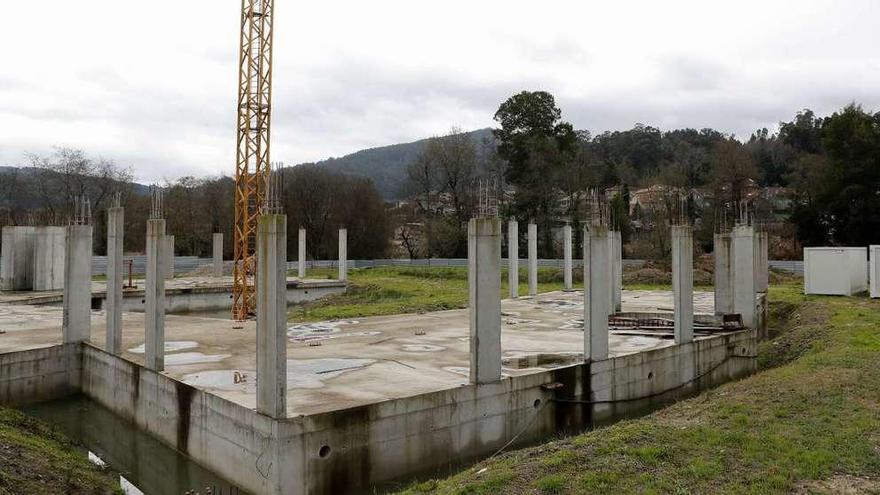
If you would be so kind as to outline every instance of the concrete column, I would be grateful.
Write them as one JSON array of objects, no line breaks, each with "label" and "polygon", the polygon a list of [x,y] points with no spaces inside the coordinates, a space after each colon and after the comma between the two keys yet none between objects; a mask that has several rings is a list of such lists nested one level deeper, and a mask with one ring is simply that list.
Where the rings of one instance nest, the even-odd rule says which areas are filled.
[{"label": "concrete column", "polygon": [[8,226],[2,228],[2,248],[0,270],[0,290],[16,291],[33,290],[34,259],[34,236],[35,228],[30,226]]},{"label": "concrete column", "polygon": [[106,351],[115,354],[121,353],[122,347],[122,319],[123,297],[123,251],[124,229],[124,209],[120,207],[112,207],[108,209],[107,238],[107,274],[106,321]]},{"label": "concrete column", "polygon": [[500,380],[501,374],[501,316],[500,293],[501,231],[501,223],[497,217],[470,219],[468,226],[469,326],[470,330],[470,383],[488,383]]},{"label": "concrete column", "polygon": [[518,221],[512,218],[508,223],[508,272],[509,298],[518,298],[519,272],[518,263],[519,259],[518,250]]},{"label": "concrete column", "polygon": [[870,297],[873,298],[880,298],[880,260],[878,260],[878,256],[880,256],[880,245],[869,245],[869,275]]},{"label": "concrete column", "polygon": [[175,235],[165,235],[165,245],[163,249],[163,254],[165,258],[163,262],[164,272],[164,277],[169,280],[174,278],[175,239]]},{"label": "concrete column", "polygon": [[755,242],[755,235],[753,227],[745,225],[734,227],[732,235],[734,308],[732,312],[740,314],[744,325],[753,329],[757,325],[756,308],[757,284],[755,257],[756,253]]},{"label": "concrete column", "polygon": [[287,377],[287,334],[286,278],[287,252],[286,215],[278,214],[261,215],[258,220],[257,233],[257,291],[257,411],[274,418],[286,417]]},{"label": "concrete column", "polygon": [[64,281],[66,242],[66,228],[58,226],[35,227],[34,236],[34,246],[33,261],[34,265],[33,286],[33,291],[46,291],[63,289]]},{"label": "concrete column", "polygon": [[165,300],[165,275],[167,271],[165,263],[169,260],[164,251],[168,245],[165,234],[165,219],[148,219],[147,224],[146,253],[147,261],[146,265],[145,323],[145,366],[149,369],[160,371],[164,370],[164,340]]},{"label": "concrete column", "polygon": [[338,277],[340,281],[347,281],[347,229],[342,228],[339,229],[338,238]]},{"label": "concrete column", "polygon": [[732,258],[731,254],[732,244],[731,234],[727,233],[718,233],[714,235],[714,245],[713,249],[714,263],[714,284],[715,314],[718,315],[733,313],[733,287]]},{"label": "concrete column", "polygon": [[71,225],[67,227],[65,261],[65,277],[63,293],[63,319],[62,328],[63,342],[68,343],[88,341],[90,337],[91,298],[92,226],[88,225]]},{"label": "concrete column", "polygon": [[529,223],[527,228],[528,230],[528,295],[531,297],[536,297],[538,292],[537,287],[537,272],[538,268],[537,259],[537,226],[533,223]]},{"label": "concrete column", "polygon": [[672,272],[674,307],[674,339],[676,344],[688,343],[693,341],[694,312],[693,303],[693,238],[691,226],[673,225],[671,229],[672,259]]},{"label": "concrete column", "polygon": [[567,223],[563,228],[563,268],[564,290],[570,291],[573,287],[572,280],[572,227]]},{"label": "concrete column", "polygon": [[591,361],[607,359],[608,355],[608,311],[611,292],[610,287],[610,273],[608,269],[609,254],[608,229],[603,226],[585,226],[583,247],[584,265],[584,361]]},{"label": "concrete column", "polygon": [[223,233],[213,233],[212,258],[212,263],[214,276],[219,277],[223,275]]},{"label": "concrete column", "polygon": [[622,310],[622,237],[620,231],[612,231],[608,234],[613,240],[611,256],[612,272],[612,315]]},{"label": "concrete column", "polygon": [[300,228],[298,232],[298,277],[303,280],[306,276],[306,231],[304,228]]},{"label": "concrete column", "polygon": [[767,292],[769,284],[769,261],[768,257],[769,243],[769,233],[765,231],[761,231],[756,233],[758,252],[757,256],[758,264],[758,271],[757,292]]}]

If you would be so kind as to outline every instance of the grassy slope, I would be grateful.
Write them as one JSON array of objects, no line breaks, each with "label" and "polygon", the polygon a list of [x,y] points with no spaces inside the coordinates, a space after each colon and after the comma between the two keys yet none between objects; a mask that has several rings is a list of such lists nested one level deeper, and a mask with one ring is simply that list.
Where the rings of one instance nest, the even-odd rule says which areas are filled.
[{"label": "grassy slope", "polygon": [[740,493],[841,492],[845,486],[856,486],[858,493],[880,493],[880,485],[875,481],[880,474],[880,302],[862,298],[803,297],[799,284],[791,283],[771,288],[773,330],[779,334],[760,346],[762,372],[741,381],[730,383],[637,420],[625,421],[588,433],[505,454],[446,479],[412,485],[405,493],[481,494],[560,493]]},{"label": "grassy slope", "polygon": [[[468,296],[466,269],[445,267],[380,267],[376,268],[353,270],[349,272],[350,287],[346,293],[328,297],[305,305],[298,305],[290,311],[289,318],[295,321],[310,321],[443,310],[466,307]],[[539,270],[539,293],[562,289],[562,273],[561,269],[543,268]],[[316,270],[308,273],[309,278],[336,277],[336,271]],[[525,270],[521,270],[519,278],[519,294],[527,294],[527,276]],[[503,297],[508,297],[507,270],[502,273],[501,293]]]},{"label": "grassy slope", "polygon": [[16,410],[0,407],[0,494],[90,493],[94,494],[119,493],[118,478],[110,471],[101,469],[92,464],[74,444],[62,434],[38,420],[31,418]]}]

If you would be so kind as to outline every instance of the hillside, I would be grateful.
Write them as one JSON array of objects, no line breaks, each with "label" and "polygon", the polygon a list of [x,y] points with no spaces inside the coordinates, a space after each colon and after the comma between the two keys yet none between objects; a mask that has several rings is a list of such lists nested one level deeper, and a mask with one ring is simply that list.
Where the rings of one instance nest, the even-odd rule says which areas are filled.
[{"label": "hillside", "polygon": [[[362,150],[345,156],[316,162],[317,165],[325,167],[330,170],[357,176],[371,178],[384,198],[388,200],[398,199],[402,197],[402,191],[406,178],[406,171],[408,166],[415,161],[429,139],[423,139],[415,142],[397,144]],[[480,150],[484,141],[493,139],[490,128],[468,132]]]}]

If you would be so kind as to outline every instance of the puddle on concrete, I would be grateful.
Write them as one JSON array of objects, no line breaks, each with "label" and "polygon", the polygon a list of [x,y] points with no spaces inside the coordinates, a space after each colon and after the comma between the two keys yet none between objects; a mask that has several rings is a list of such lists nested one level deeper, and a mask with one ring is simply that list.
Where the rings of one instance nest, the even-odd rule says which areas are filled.
[{"label": "puddle on concrete", "polygon": [[536,324],[541,323],[541,320],[520,318],[518,317],[503,317],[502,320],[504,324],[508,325],[531,324]]},{"label": "puddle on concrete", "polygon": [[359,322],[355,320],[341,320],[337,321],[329,321],[297,324],[289,327],[287,334],[292,342],[304,342],[319,341],[342,337],[363,336],[372,336],[382,334],[378,331],[350,332],[342,333],[340,326],[345,325],[357,325]]},{"label": "puddle on concrete", "polygon": [[442,369],[449,372],[461,375],[468,377],[470,376],[469,371],[469,367],[462,367],[451,366],[447,367],[443,367]]},{"label": "puddle on concrete", "polygon": [[172,448],[164,444],[85,396],[78,395],[67,398],[33,405],[23,408],[23,412],[52,424],[81,445],[83,450],[96,465],[105,464],[120,474],[120,491],[127,495],[143,494],[148,495],[178,494],[190,492],[239,495],[246,493]]},{"label": "puddle on concrete", "polygon": [[615,353],[629,353],[657,347],[663,343],[663,340],[655,337],[629,336],[623,338],[620,342],[616,344],[614,349]]},{"label": "puddle on concrete", "polygon": [[561,330],[576,330],[583,331],[584,325],[583,321],[583,317],[579,318],[575,318],[567,320],[563,325],[558,328]]},{"label": "puddle on concrete", "polygon": [[[195,348],[199,346],[199,343],[194,341],[166,341],[164,347],[166,353],[176,352],[177,351]],[[142,344],[136,347],[128,349],[128,352],[139,354],[145,354],[145,344]]]},{"label": "puddle on concrete", "polygon": [[[288,389],[302,388],[308,389],[323,388],[325,381],[339,376],[349,371],[360,369],[377,362],[371,359],[323,358],[321,359],[287,359],[287,383]],[[256,393],[256,370],[211,370],[184,375],[181,381],[199,388],[238,391],[244,393]]]},{"label": "puddle on concrete", "polygon": [[547,369],[559,367],[575,363],[583,360],[583,355],[578,353],[559,352],[561,353],[508,353],[508,356],[502,358],[502,366],[509,369],[518,369],[541,368]]},{"label": "puddle on concrete", "polygon": [[207,355],[200,352],[183,352],[185,353],[170,354],[166,355],[164,359],[166,366],[183,365],[210,363],[218,362],[231,356],[230,354]]},{"label": "puddle on concrete", "polygon": [[408,352],[436,352],[441,351],[446,349],[445,347],[436,345],[426,344],[406,344],[401,346],[401,350]]},{"label": "puddle on concrete", "polygon": [[581,301],[560,299],[546,299],[537,301],[537,303],[541,309],[559,313],[559,312],[563,312],[583,309],[583,302]]}]

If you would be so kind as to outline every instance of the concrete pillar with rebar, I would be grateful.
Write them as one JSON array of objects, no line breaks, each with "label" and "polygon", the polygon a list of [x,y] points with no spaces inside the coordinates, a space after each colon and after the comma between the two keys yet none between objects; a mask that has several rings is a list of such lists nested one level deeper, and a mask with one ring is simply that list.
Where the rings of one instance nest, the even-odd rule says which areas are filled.
[{"label": "concrete pillar with rebar", "polygon": [[63,296],[63,313],[62,334],[64,343],[82,342],[90,340],[91,324],[91,285],[92,239],[93,229],[91,225],[83,224],[75,224],[67,226],[65,257],[65,270]]},{"label": "concrete pillar with rebar", "polygon": [[164,339],[165,303],[165,276],[167,272],[165,264],[169,258],[165,255],[165,250],[168,245],[165,234],[165,220],[161,218],[152,218],[147,221],[146,254],[147,260],[146,264],[145,285],[146,289],[145,300],[145,366],[150,369],[158,371],[164,370]]},{"label": "concrete pillar with rebar", "polygon": [[472,383],[488,383],[500,380],[501,372],[501,315],[500,292],[501,232],[501,222],[497,217],[472,218],[468,225],[469,324],[470,332],[470,379]]},{"label": "concrete pillar with rebar", "polygon": [[518,227],[518,221],[512,218],[508,223],[508,272],[509,298],[518,298],[519,280],[519,259],[518,250],[519,246]]},{"label": "concrete pillar with rebar", "polygon": [[120,354],[122,345],[123,276],[124,208],[117,206],[108,209],[107,232],[106,309],[106,351],[115,354]]},{"label": "concrete pillar with rebar", "polygon": [[537,243],[537,224],[530,222],[527,227],[528,231],[528,293],[529,297],[536,297],[538,292],[537,286],[538,284],[538,266]]},{"label": "concrete pillar with rebar", "polygon": [[584,282],[584,361],[602,360],[608,357],[609,342],[608,331],[608,319],[609,299],[611,298],[609,262],[609,232],[606,226],[600,225],[585,225],[583,246]]},{"label": "concrete pillar with rebar", "polygon": [[757,290],[756,264],[755,259],[757,251],[754,228],[748,225],[739,225],[733,228],[732,234],[734,307],[733,312],[741,315],[743,324],[750,328],[755,328],[757,324],[756,306]]},{"label": "concrete pillar with rebar", "polygon": [[694,312],[693,301],[693,239],[692,228],[688,225],[672,225],[671,230],[672,260],[672,273],[674,308],[674,340],[677,345],[693,341]]},{"label": "concrete pillar with rebar", "polygon": [[286,271],[287,248],[286,215],[280,214],[268,214],[259,216],[257,228],[257,309],[257,411],[274,418],[281,418],[286,416],[287,378],[287,350]]}]

